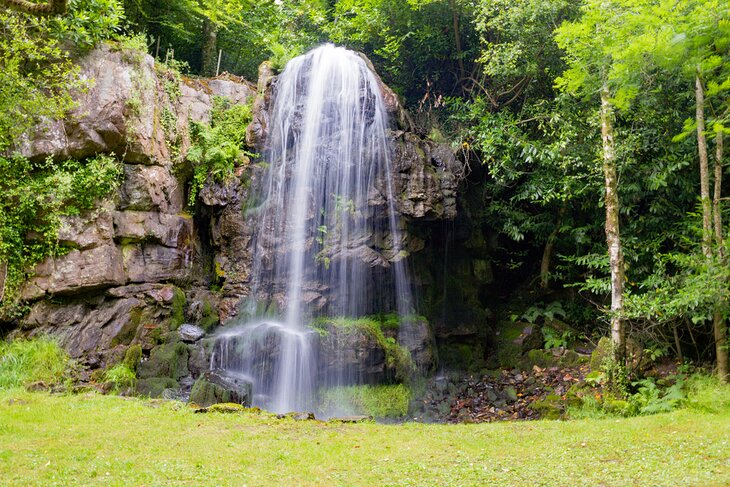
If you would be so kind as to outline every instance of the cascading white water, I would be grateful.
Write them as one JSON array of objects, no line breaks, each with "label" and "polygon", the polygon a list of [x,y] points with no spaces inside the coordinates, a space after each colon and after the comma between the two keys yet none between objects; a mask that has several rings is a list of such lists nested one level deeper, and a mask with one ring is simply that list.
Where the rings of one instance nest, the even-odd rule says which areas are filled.
[{"label": "cascading white water", "polygon": [[265,161],[270,165],[257,191],[260,204],[254,212],[257,219],[252,276],[252,298],[246,322],[218,337],[211,365],[247,375],[253,383],[255,405],[277,412],[315,409],[317,388],[356,382],[357,377],[318,377],[316,347],[318,335],[306,326],[315,316],[359,316],[376,312],[396,311],[401,315],[410,310],[410,292],[402,257],[398,218],[395,211],[390,166],[390,150],[386,134],[387,118],[379,80],[358,54],[329,44],[291,60],[278,78],[274,88]]}]

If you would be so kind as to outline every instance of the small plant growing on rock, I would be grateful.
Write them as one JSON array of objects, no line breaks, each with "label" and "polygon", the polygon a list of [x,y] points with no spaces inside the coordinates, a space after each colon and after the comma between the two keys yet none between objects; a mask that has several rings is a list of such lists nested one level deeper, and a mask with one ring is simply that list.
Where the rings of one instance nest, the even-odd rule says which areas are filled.
[{"label": "small plant growing on rock", "polygon": [[135,387],[137,379],[135,372],[127,365],[123,363],[119,363],[104,372],[103,379],[106,384],[109,384],[112,392],[117,393],[127,390],[131,390]]}]

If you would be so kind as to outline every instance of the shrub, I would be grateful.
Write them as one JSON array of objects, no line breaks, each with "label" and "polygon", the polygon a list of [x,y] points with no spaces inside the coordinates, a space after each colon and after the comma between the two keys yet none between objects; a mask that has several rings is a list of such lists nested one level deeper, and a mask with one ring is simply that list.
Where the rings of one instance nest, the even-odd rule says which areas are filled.
[{"label": "shrub", "polygon": [[730,411],[730,385],[720,383],[717,377],[699,374],[695,374],[690,377],[687,382],[687,399],[686,403],[689,408],[705,412],[715,413],[726,412]]},{"label": "shrub", "polygon": [[41,381],[48,385],[61,383],[66,377],[66,373],[69,369],[71,364],[68,354],[52,338],[44,337],[31,340],[16,340],[0,342],[0,389],[7,389],[26,386],[32,383]]},{"label": "shrub", "polygon": [[112,392],[117,392],[135,387],[137,378],[135,372],[127,365],[123,363],[120,363],[106,370],[103,377],[105,382],[111,385]]},{"label": "shrub", "polygon": [[198,193],[210,176],[217,182],[223,182],[232,177],[236,167],[246,165],[254,155],[246,149],[246,129],[252,118],[252,105],[231,104],[228,99],[220,97],[214,97],[210,125],[194,123],[191,128],[191,135],[192,145],[187,154],[187,160],[193,164],[193,179],[190,188],[188,202],[189,206],[194,206]]}]

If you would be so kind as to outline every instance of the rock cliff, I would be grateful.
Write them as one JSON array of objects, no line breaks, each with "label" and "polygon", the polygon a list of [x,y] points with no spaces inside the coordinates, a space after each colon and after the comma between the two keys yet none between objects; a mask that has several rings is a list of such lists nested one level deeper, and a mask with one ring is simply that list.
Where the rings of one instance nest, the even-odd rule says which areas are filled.
[{"label": "rock cliff", "polygon": [[[131,345],[141,345],[145,357],[140,375],[144,391],[155,395],[168,388],[188,387],[206,366],[205,339],[185,340],[176,329],[184,323],[194,323],[206,331],[234,317],[242,300],[249,294],[250,244],[254,229],[246,211],[250,188],[263,170],[258,164],[239,168],[235,176],[222,183],[210,179],[200,191],[194,211],[186,205],[191,170],[185,156],[190,146],[191,122],[210,122],[214,97],[226,97],[233,103],[254,103],[254,121],[247,130],[249,144],[261,151],[265,144],[268,104],[277,79],[266,64],[261,67],[258,87],[233,77],[214,79],[186,79],[155,63],[152,57],[104,45],[80,59],[81,75],[89,81],[89,90],[77,94],[77,106],[64,120],[50,121],[20,145],[21,152],[30,159],[81,159],[101,153],[113,154],[123,166],[124,178],[117,192],[90,212],[64,220],[59,239],[71,251],[39,264],[21,292],[30,309],[18,324],[18,333],[25,335],[49,334],[57,336],[71,355],[95,369],[119,361]],[[442,221],[455,219],[458,164],[451,150],[413,132],[408,115],[391,90],[382,84],[390,115],[396,208],[406,222]],[[407,224],[402,236],[406,250],[415,254],[427,246],[426,236],[410,232]],[[370,195],[371,205],[385,205],[381,190]],[[387,260],[387,242],[378,252]],[[414,350],[431,339],[422,337]],[[422,362],[431,364],[431,355]]]}]

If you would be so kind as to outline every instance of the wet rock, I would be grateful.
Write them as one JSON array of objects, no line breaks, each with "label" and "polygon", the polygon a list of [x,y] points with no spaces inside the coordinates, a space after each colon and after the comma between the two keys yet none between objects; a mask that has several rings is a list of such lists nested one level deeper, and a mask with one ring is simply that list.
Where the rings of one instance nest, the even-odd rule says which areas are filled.
[{"label": "wet rock", "polygon": [[195,382],[190,395],[190,402],[203,407],[207,407],[217,403],[233,403],[240,404],[246,407],[250,406],[251,400],[251,382],[239,376],[219,370],[206,372]]},{"label": "wet rock", "polygon": [[453,219],[456,215],[456,201],[457,175],[460,165],[449,148],[407,132],[396,132],[391,135],[395,151],[393,159],[394,191],[401,196],[397,200],[397,209],[402,214],[413,218],[430,220]]},{"label": "wet rock", "polygon": [[137,394],[153,398],[161,397],[166,391],[174,391],[179,390],[179,383],[173,379],[168,377],[152,377],[154,378],[140,379],[137,381],[136,390]]},{"label": "wet rock", "polygon": [[138,377],[141,379],[168,377],[178,382],[183,378],[189,375],[188,364],[189,353],[187,346],[183,343],[168,343],[152,348],[149,358],[141,362],[138,368]]},{"label": "wet rock", "polygon": [[192,343],[196,342],[200,339],[205,335],[205,331],[201,328],[197,326],[189,324],[184,324],[178,329],[178,333],[181,340],[186,343]]},{"label": "wet rock", "polygon": [[427,373],[432,370],[435,364],[434,349],[435,345],[434,338],[428,323],[424,320],[407,320],[400,324],[397,334],[397,342],[408,350],[412,358],[417,369],[422,373]]}]

